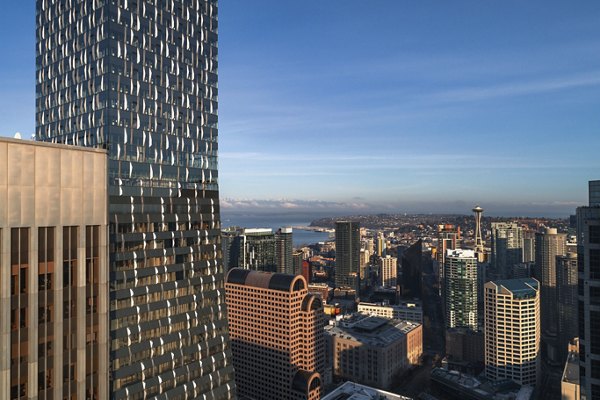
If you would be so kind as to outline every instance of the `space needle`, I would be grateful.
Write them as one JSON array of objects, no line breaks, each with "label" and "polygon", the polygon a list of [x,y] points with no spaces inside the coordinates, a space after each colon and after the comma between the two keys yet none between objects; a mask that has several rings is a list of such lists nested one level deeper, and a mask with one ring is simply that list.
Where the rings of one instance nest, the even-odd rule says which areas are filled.
[{"label": "space needle", "polygon": [[471,210],[475,213],[475,220],[476,224],[475,233],[475,251],[477,255],[478,262],[484,262],[484,245],[482,237],[481,222],[482,214],[484,210],[478,205]]}]

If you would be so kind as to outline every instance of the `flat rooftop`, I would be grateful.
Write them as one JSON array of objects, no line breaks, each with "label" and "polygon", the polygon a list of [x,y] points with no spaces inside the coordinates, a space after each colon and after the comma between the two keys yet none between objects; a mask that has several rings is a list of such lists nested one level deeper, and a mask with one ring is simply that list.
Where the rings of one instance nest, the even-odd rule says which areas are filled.
[{"label": "flat rooftop", "polygon": [[352,382],[348,381],[323,397],[322,400],[412,400],[411,398],[388,392]]},{"label": "flat rooftop", "polygon": [[356,341],[367,345],[385,347],[401,339],[409,332],[417,328],[420,324],[408,321],[397,320],[357,313],[355,313],[331,325],[325,327],[325,332],[330,335]]}]

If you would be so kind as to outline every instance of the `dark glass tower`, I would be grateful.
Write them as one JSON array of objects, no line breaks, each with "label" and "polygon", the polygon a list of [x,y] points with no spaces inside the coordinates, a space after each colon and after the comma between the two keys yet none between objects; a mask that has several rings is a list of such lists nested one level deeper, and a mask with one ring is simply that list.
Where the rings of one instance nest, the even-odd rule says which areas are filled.
[{"label": "dark glass tower", "polygon": [[36,135],[39,140],[106,148],[108,152],[110,287],[110,396],[115,399],[136,398],[187,398],[228,399],[233,397],[234,386],[225,307],[217,175],[217,26],[217,0],[37,0],[37,28]]},{"label": "dark glass tower", "polygon": [[359,289],[360,253],[360,226],[358,222],[344,221],[337,221],[335,225],[335,242],[336,246],[335,275],[335,283],[337,288],[350,288],[355,290],[358,297]]}]

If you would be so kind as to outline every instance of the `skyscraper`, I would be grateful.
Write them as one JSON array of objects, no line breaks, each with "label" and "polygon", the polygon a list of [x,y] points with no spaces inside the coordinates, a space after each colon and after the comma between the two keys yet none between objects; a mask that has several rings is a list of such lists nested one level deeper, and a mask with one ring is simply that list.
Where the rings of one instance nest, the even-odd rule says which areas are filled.
[{"label": "skyscraper", "polygon": [[578,275],[577,254],[573,253],[569,253],[564,256],[558,256],[556,261],[558,301],[557,304],[559,341],[558,346],[559,359],[562,363],[566,362],[568,345],[572,339],[578,337],[577,304],[578,297],[577,292]]},{"label": "skyscraper", "polygon": [[423,272],[422,247],[422,240],[420,239],[402,253],[401,262],[402,277],[401,278],[401,293],[404,298],[422,298]]},{"label": "skyscraper", "polygon": [[508,279],[513,277],[512,272],[513,266],[523,262],[523,235],[522,228],[515,222],[511,223],[495,222],[491,224],[492,238],[492,265],[493,273],[496,279]]},{"label": "skyscraper", "polygon": [[444,302],[446,322],[446,328],[463,327],[467,327],[473,330],[478,330],[478,316],[477,311],[478,307],[477,286],[477,260],[474,250],[467,250],[457,249],[455,250],[448,250],[445,258],[444,275]]},{"label": "skyscraper", "polygon": [[600,399],[600,378],[598,374],[600,366],[600,181],[589,181],[589,206],[577,208],[577,232],[579,281],[578,282],[578,313],[581,392],[588,399]]},{"label": "skyscraper", "polygon": [[523,233],[523,262],[528,263],[535,262],[535,232],[530,230],[524,230]]},{"label": "skyscraper", "polygon": [[379,259],[379,285],[386,287],[395,288],[397,284],[397,258],[388,255]]},{"label": "skyscraper", "polygon": [[281,227],[275,234],[275,255],[277,270],[278,273],[293,274],[298,274],[301,272],[294,272],[293,259],[293,232],[291,227]]},{"label": "skyscraper", "polygon": [[335,231],[336,256],[335,263],[335,283],[337,288],[353,288],[358,294],[359,288],[360,258],[360,228],[358,222],[344,221],[337,221]]},{"label": "skyscraper", "polygon": [[226,286],[226,296],[229,313],[230,327],[236,378],[239,395],[244,399],[267,400],[319,400],[321,391],[321,375],[325,368],[324,351],[324,317],[322,303],[318,297],[308,293],[306,280],[301,276],[253,271],[237,268],[229,271]]},{"label": "skyscraper", "polygon": [[437,251],[436,258],[438,265],[438,283],[440,287],[440,292],[443,297],[444,272],[445,258],[448,250],[452,250],[460,248],[460,238],[461,240],[460,228],[450,224],[438,225],[437,240]]},{"label": "skyscraper", "polygon": [[100,1],[63,1],[37,0],[36,27],[37,46],[36,117],[36,136],[39,140],[105,148],[108,152],[110,311],[111,374],[110,397],[117,399],[151,396],[197,398],[205,394],[216,399],[231,398],[234,386],[225,308],[217,173],[217,103],[218,89],[217,0],[156,2],[138,0]]},{"label": "skyscraper", "polygon": [[521,385],[535,385],[538,381],[540,370],[540,303],[539,282],[534,279],[518,279],[491,281],[485,284],[485,321],[484,325],[485,345],[485,371],[488,378],[494,381],[506,379],[510,379]]},{"label": "skyscraper", "polygon": [[556,229],[552,228],[547,228],[544,232],[536,234],[536,259],[535,278],[539,280],[541,288],[540,292],[541,304],[542,354],[546,362],[559,363],[558,340],[558,299],[556,262],[557,256],[562,256],[566,254],[566,234],[558,233]]},{"label": "skyscraper", "polygon": [[240,246],[238,266],[242,268],[250,269],[259,271],[276,272],[277,268],[276,253],[276,245],[275,236],[271,228],[246,228],[240,233],[241,237],[239,242]]},{"label": "skyscraper", "polygon": [[106,152],[102,150],[0,138],[0,393],[0,399],[108,399],[108,363],[109,359],[108,316],[108,279],[106,167],[107,163]]}]

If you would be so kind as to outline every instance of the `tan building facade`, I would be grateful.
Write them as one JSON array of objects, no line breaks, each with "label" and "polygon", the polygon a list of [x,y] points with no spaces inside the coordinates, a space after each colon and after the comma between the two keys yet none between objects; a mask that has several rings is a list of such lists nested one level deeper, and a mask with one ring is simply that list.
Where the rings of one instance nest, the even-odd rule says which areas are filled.
[{"label": "tan building facade", "polygon": [[229,271],[226,282],[226,295],[236,383],[239,397],[257,400],[316,400],[320,398],[322,384],[320,379],[325,367],[323,326],[324,320],[322,301],[316,296],[308,293],[306,280],[301,276],[271,273],[236,268]]},{"label": "tan building facade", "polygon": [[422,331],[422,325],[405,321],[393,320],[380,317],[370,316],[357,313],[338,322],[334,325],[326,327],[328,353],[334,376],[338,378],[349,380],[383,389],[388,388],[393,384],[395,377],[413,365],[417,365],[423,352]]},{"label": "tan building facade", "polygon": [[105,151],[61,145],[0,138],[0,399],[108,399],[108,338],[107,181],[107,156]]},{"label": "tan building facade", "polygon": [[374,315],[390,319],[405,320],[421,324],[423,323],[423,310],[420,301],[416,301],[412,302],[403,302],[393,305],[386,303],[374,303],[360,302],[357,306],[358,312],[365,314]]},{"label": "tan building facade", "polygon": [[379,282],[380,286],[387,287],[396,287],[397,283],[397,258],[389,256],[379,258]]},{"label": "tan building facade", "polygon": [[485,302],[485,322],[484,326],[485,344],[485,366],[486,376],[492,381],[510,379],[521,385],[537,385],[540,373],[540,285],[537,280],[530,278],[492,281],[485,284],[484,290]]}]

